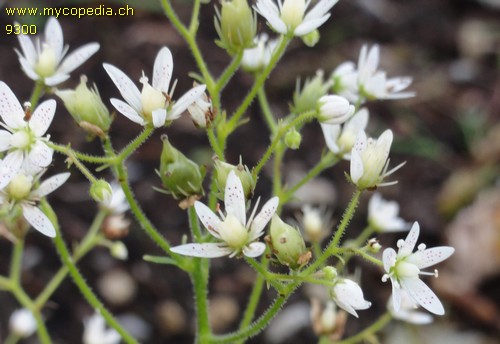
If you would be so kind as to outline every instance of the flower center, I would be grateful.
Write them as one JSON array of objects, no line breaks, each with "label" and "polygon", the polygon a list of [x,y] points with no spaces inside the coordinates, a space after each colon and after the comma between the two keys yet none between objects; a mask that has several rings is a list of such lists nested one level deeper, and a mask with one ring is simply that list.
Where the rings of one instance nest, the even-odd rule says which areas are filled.
[{"label": "flower center", "polygon": [[26,199],[30,192],[32,187],[33,177],[24,175],[25,174],[20,173],[13,178],[7,188],[7,191],[11,198],[15,200],[19,200]]},{"label": "flower center", "polygon": [[396,276],[399,278],[411,278],[418,277],[419,273],[420,273],[420,269],[414,264],[403,261],[400,261],[396,266]]},{"label": "flower center", "polygon": [[58,61],[57,62],[57,57],[52,47],[47,44],[44,44],[42,52],[39,56],[37,63],[34,69],[37,74],[42,77],[47,77],[52,75],[55,73]]},{"label": "flower center", "polygon": [[285,0],[282,6],[281,11],[281,18],[286,25],[289,29],[293,30],[302,23],[306,8],[306,4],[305,0]]},{"label": "flower center", "polygon": [[229,247],[236,249],[240,249],[247,243],[248,237],[248,231],[233,214],[228,214],[225,219],[221,224],[219,230],[219,234]]},{"label": "flower center", "polygon": [[31,143],[31,137],[30,133],[25,130],[20,130],[16,132],[11,136],[10,142],[12,146],[22,150],[26,150],[30,147]]},{"label": "flower center", "polygon": [[163,93],[158,90],[154,89],[149,83],[147,77],[143,76],[140,81],[143,85],[141,94],[142,110],[142,114],[144,118],[148,120],[152,120],[152,112],[158,109],[166,108],[167,104],[167,100]]}]

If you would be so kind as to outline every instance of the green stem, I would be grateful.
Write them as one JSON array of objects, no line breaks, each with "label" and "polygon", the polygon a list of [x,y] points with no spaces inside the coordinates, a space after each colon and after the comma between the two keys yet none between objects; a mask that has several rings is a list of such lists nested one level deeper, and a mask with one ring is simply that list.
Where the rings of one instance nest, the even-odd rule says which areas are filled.
[{"label": "green stem", "polygon": [[257,93],[259,103],[267,125],[273,135],[276,132],[277,128],[277,124],[274,117],[270,107],[264,87],[263,87],[258,90],[258,95]]},{"label": "green stem", "polygon": [[193,285],[196,308],[197,332],[197,342],[200,344],[204,344],[209,342],[211,336],[211,332],[208,311],[208,289],[209,267],[209,259],[194,258],[194,270],[191,276],[192,283]]},{"label": "green stem", "polygon": [[243,55],[243,50],[239,51],[238,51],[230,63],[219,77],[216,83],[216,89],[218,94],[220,94],[224,88],[225,88],[232,77],[238,69],[240,65]]},{"label": "green stem", "polygon": [[[378,332],[383,328],[391,321],[392,317],[390,313],[386,312],[375,322],[371,325],[362,331],[353,336],[350,337],[343,340],[332,342],[335,344],[353,344],[358,343],[372,335]],[[325,337],[322,337],[319,343],[324,344],[333,343]]]},{"label": "green stem", "polygon": [[360,246],[365,244],[365,243],[368,239],[374,232],[375,231],[373,227],[369,225],[368,226],[364,228],[364,229],[360,234],[354,241],[354,245],[355,247]]},{"label": "green stem", "polygon": [[43,94],[45,87],[43,80],[37,80],[30,99],[31,109],[34,110],[38,104],[39,100]]},{"label": "green stem", "polygon": [[14,285],[20,285],[20,280],[22,264],[22,259],[24,247],[24,238],[19,238],[15,244],[12,253],[10,269],[10,279]]},{"label": "green stem", "polygon": [[72,150],[69,150],[67,153],[68,160],[77,167],[80,171],[90,182],[90,183],[94,183],[98,180],[97,179],[88,169],[85,165],[81,163],[79,159],[74,155]]},{"label": "green stem", "polygon": [[8,337],[6,338],[5,343],[6,344],[17,344],[22,338],[18,336],[13,333],[10,333]]},{"label": "green stem", "polygon": [[145,127],[144,127],[143,131],[118,154],[117,158],[119,162],[123,162],[124,161],[132,154],[151,136],[154,130],[154,126],[149,125]]},{"label": "green stem", "polygon": [[84,297],[91,306],[100,312],[100,313],[105,319],[108,324],[117,331],[126,343],[137,343],[137,341],[123,328],[106,308],[93,292],[77,268],[61,236],[60,228],[53,217],[54,226],[56,230],[56,236],[54,239],[54,243],[63,263],[68,269],[71,276],[74,282]]},{"label": "green stem", "polygon": [[194,0],[190,23],[189,28],[188,30],[191,36],[195,37],[196,35],[199,24],[199,20],[198,20],[201,1],[199,0]]},{"label": "green stem", "polygon": [[[335,253],[342,253],[340,252],[351,253],[357,255],[365,259],[378,266],[383,267],[383,263],[381,260],[374,257],[367,253],[364,249],[354,248],[339,248],[341,249],[337,249]],[[351,256],[346,256],[342,264],[346,265],[349,260],[350,260]]]},{"label": "green stem", "polygon": [[199,224],[196,212],[194,206],[192,206],[188,208],[189,223],[191,230],[193,240],[199,243],[202,242],[202,235]]},{"label": "green stem", "polygon": [[108,157],[94,156],[79,152],[74,150],[67,146],[54,143],[50,141],[46,143],[55,151],[68,156],[72,153],[78,160],[96,164],[110,164],[114,163],[115,159],[114,157]]},{"label": "green stem", "polygon": [[217,139],[213,128],[209,128],[208,130],[207,128],[207,135],[211,146],[214,151],[219,159],[224,162],[224,151],[219,144],[218,140]]},{"label": "green stem", "polygon": [[[274,155],[273,168],[273,191],[274,195],[280,195],[282,191],[282,183],[281,170],[286,147],[283,142],[279,142],[281,143],[277,145]],[[280,203],[277,212],[279,214],[284,203],[282,203],[280,197]]]}]

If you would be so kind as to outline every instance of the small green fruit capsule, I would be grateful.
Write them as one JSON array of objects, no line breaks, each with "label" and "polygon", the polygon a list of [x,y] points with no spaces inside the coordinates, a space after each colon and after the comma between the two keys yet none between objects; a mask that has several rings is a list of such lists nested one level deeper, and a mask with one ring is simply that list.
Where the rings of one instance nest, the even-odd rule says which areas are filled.
[{"label": "small green fruit capsule", "polygon": [[111,200],[112,194],[112,189],[109,183],[102,179],[99,179],[91,184],[90,191],[90,196],[96,201],[102,203],[107,203]]},{"label": "small green fruit capsule", "polygon": [[295,128],[293,128],[287,132],[284,139],[285,144],[288,148],[293,149],[295,150],[299,148],[301,143],[302,138],[301,133],[297,132]]},{"label": "small green fruit capsule", "polygon": [[285,223],[276,215],[274,215],[271,222],[270,231],[273,252],[281,263],[288,266],[292,269],[296,269],[308,263],[308,259],[304,260],[308,252],[305,246],[305,243],[299,231],[291,226]]},{"label": "small green fruit capsule", "polygon": [[234,165],[221,161],[217,159],[215,162],[215,170],[216,180],[220,198],[222,199],[224,194],[227,178],[230,172],[230,171],[234,171],[241,181],[246,199],[250,199],[252,196],[256,185],[256,181],[253,178],[252,174],[247,167],[240,162],[238,165]]},{"label": "small green fruit capsule", "polygon": [[305,45],[309,47],[313,47],[319,42],[320,38],[320,34],[318,30],[316,29],[307,34],[303,36],[301,36],[301,38]]},{"label": "small green fruit capsule", "polygon": [[256,34],[256,19],[247,1],[248,0],[223,0],[220,16],[220,23],[215,21],[216,28],[218,32],[220,40],[218,43],[232,55],[241,50],[252,47],[254,43],[254,38]]},{"label": "small green fruit capsule", "polygon": [[322,271],[324,275],[324,279],[330,281],[330,280],[333,281],[337,276],[337,271],[334,267],[330,266],[327,266],[323,268]]}]

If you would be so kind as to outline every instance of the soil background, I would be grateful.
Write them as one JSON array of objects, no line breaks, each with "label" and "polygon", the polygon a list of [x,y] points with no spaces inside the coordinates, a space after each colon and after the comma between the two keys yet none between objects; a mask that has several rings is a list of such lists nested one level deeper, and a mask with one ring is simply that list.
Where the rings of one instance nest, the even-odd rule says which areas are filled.
[{"label": "soil background", "polygon": [[[446,306],[447,314],[429,327],[416,328],[394,324],[380,338],[381,343],[407,343],[393,338],[399,330],[416,343],[494,343],[500,335],[500,202],[498,179],[500,151],[500,77],[500,2],[493,0],[362,0],[352,1],[342,0],[333,8],[331,17],[321,29],[321,41],[313,48],[306,48],[299,39],[294,42],[266,84],[273,111],[281,116],[287,115],[297,77],[304,81],[320,68],[328,75],[345,60],[356,61],[362,45],[379,43],[381,47],[381,67],[390,76],[412,75],[414,82],[410,88],[418,95],[408,100],[372,102],[368,104],[371,117],[369,131],[374,136],[386,128],[394,130],[395,140],[391,153],[391,165],[408,162],[394,177],[400,181],[397,185],[380,190],[385,198],[398,201],[403,219],[420,222],[422,233],[419,242],[425,242],[428,247],[448,244],[457,247],[454,257],[440,268],[440,279],[429,281]],[[193,343],[193,316],[192,287],[186,275],[174,267],[147,263],[142,258],[145,254],[162,255],[160,250],[132,220],[130,233],[124,240],[130,254],[126,262],[111,258],[107,249],[97,248],[77,264],[88,282],[123,323],[145,343]],[[65,39],[71,51],[83,44],[96,41],[102,45],[100,51],[75,72],[61,88],[75,87],[82,73],[97,85],[105,103],[110,106],[108,99],[120,95],[101,66],[104,61],[115,65],[137,82],[142,71],[151,76],[154,59],[161,46],[168,46],[173,54],[177,97],[193,84],[187,74],[197,70],[187,47],[154,1],[129,1],[136,13],[127,17],[60,17]],[[153,190],[161,184],[155,172],[159,164],[162,134],[167,134],[172,143],[191,158],[206,165],[211,173],[212,157],[204,131],[196,128],[186,114],[167,128],[160,130],[132,156],[128,164],[134,190],[145,212],[164,236],[173,243],[179,243],[188,230],[187,217],[174,200]],[[241,261],[234,259],[214,259],[212,263],[210,286],[213,325],[219,333],[235,330],[253,283],[255,273]],[[71,245],[84,237],[97,208],[88,195],[88,186],[76,169],[72,168],[70,181],[48,199],[58,214],[66,244]],[[84,320],[93,313],[69,277],[54,295],[44,311],[50,333],[56,343],[80,343]],[[334,169],[325,171],[310,187],[298,193],[300,200],[285,209],[285,215],[292,219],[300,209],[301,201],[326,206],[333,214],[333,222],[337,224],[353,190],[343,176],[349,167],[346,161]],[[61,264],[50,240],[34,232],[28,235],[22,280],[28,294],[37,295]],[[267,147],[269,139],[256,102],[246,114],[252,121],[239,129],[228,142],[227,161],[237,164],[240,154],[248,166],[253,166]],[[363,268],[362,281],[367,299],[374,303],[370,311],[360,311],[360,319],[349,318],[345,335],[352,334],[369,325],[383,312],[391,287],[380,282],[381,271],[364,262],[357,261]],[[286,180],[292,180],[312,167],[326,147],[319,125],[313,123],[304,127],[302,144],[299,150],[287,153],[283,168]],[[9,85],[22,102],[30,98],[32,83],[21,71],[14,49],[19,47],[17,39],[0,32],[0,79]],[[53,139],[82,151],[101,154],[99,141],[89,142],[58,100],[58,110],[49,131]],[[198,41],[210,70],[217,76],[231,59],[213,43],[217,36],[213,26],[214,4],[203,6]],[[291,323],[284,320],[272,325],[282,343],[313,343],[317,340],[310,326],[298,316]],[[253,77],[240,71],[223,94],[224,108],[230,113],[252,85]],[[120,149],[141,131],[140,127],[118,114],[110,130],[115,148]],[[9,1],[6,6],[107,6],[116,8],[126,2],[68,1]],[[9,315],[19,306],[10,295],[0,292],[0,342],[7,336]],[[366,224],[366,205],[370,195],[364,195],[349,235],[359,233]],[[0,239],[0,273],[7,273],[12,245],[8,240]],[[270,174],[265,168],[254,194],[269,198]],[[308,294],[301,290],[292,297],[289,304],[307,313]],[[190,1],[174,1],[180,17],[184,22],[189,18]],[[64,170],[63,156],[57,155],[48,176]],[[387,234],[379,237],[383,246],[393,245],[402,235]],[[269,289],[259,306],[259,314],[269,306],[274,293]],[[256,343],[277,342],[265,332],[249,342]],[[44,18],[22,17],[15,20],[36,23],[41,33]],[[14,21],[1,10],[0,28]],[[111,179],[110,173],[100,173],[103,178]],[[259,20],[261,30],[267,30],[263,21]],[[37,343],[33,337],[23,343]]]}]

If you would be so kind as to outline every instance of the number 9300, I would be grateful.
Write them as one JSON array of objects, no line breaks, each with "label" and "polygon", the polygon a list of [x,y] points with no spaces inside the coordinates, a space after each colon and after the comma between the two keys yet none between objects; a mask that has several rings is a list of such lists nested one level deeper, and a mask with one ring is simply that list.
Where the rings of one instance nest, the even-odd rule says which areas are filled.
[{"label": "number 9300", "polygon": [[8,24],[5,26],[6,34],[9,35],[16,35],[25,34],[34,35],[37,33],[37,29],[36,25],[32,24],[30,25],[12,24]]}]

